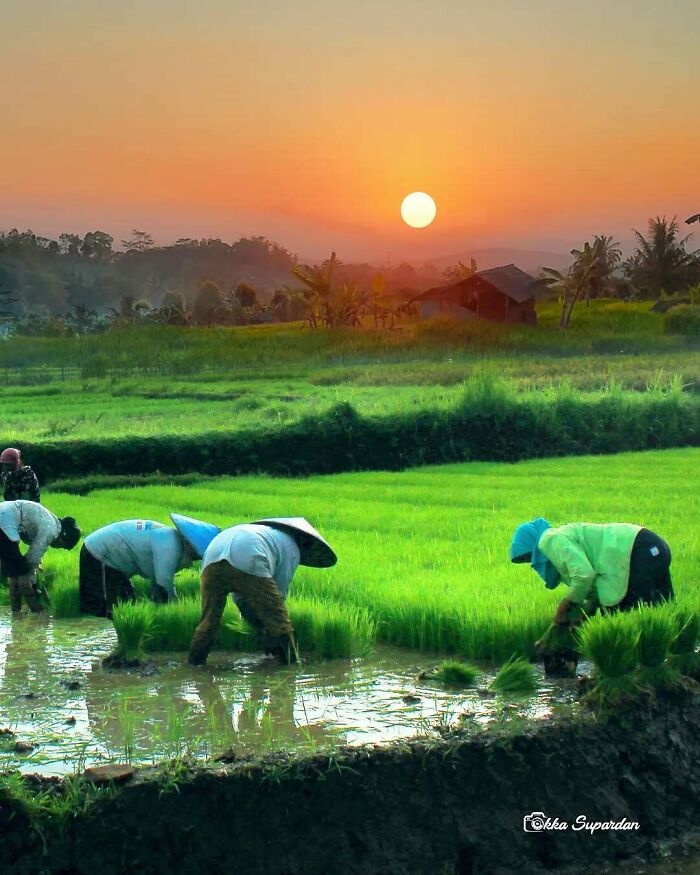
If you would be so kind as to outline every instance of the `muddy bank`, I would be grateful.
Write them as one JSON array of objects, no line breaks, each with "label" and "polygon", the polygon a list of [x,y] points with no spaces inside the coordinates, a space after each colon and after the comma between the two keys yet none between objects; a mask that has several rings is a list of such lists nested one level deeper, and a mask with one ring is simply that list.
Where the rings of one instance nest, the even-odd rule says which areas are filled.
[{"label": "muddy bank", "polygon": [[[181,767],[142,770],[125,783],[60,817],[42,818],[7,791],[0,807],[0,871],[9,875],[33,875],[37,872],[118,875],[128,870],[148,875],[203,872],[260,875],[320,875],[335,871],[355,875],[419,875],[493,875],[541,873],[636,857],[661,840],[695,828],[700,800],[700,687],[690,688],[655,702],[645,700],[605,721],[559,717],[540,725],[451,734],[442,740],[340,749],[336,754],[293,759],[277,753],[260,760],[244,759],[191,770]],[[566,829],[525,832],[522,818],[535,812],[569,825]],[[582,815],[587,822],[627,824],[627,829],[574,830],[572,826]],[[35,789],[60,791],[61,782],[29,778]]]}]

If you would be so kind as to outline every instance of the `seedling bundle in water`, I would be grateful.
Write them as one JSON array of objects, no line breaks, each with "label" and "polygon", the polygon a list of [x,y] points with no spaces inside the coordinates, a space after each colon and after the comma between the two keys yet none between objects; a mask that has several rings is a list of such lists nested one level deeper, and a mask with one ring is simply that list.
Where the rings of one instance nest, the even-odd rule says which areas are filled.
[{"label": "seedling bundle in water", "polygon": [[155,607],[149,603],[137,602],[122,602],[113,607],[112,617],[117,637],[117,645],[114,650],[102,663],[107,666],[138,665],[144,658],[144,645],[153,630]]},{"label": "seedling bundle in water", "polygon": [[577,635],[581,652],[595,664],[594,676],[595,686],[587,695],[587,699],[590,703],[603,707],[611,706],[638,690],[638,682],[634,673],[638,663],[640,633],[637,615],[619,612],[599,615],[591,618],[578,629]]},{"label": "seedling bundle in water", "polygon": [[533,693],[538,687],[537,677],[533,666],[525,659],[521,657],[511,656],[509,660],[502,666],[490,684],[490,688],[494,691],[501,694],[523,695]]},{"label": "seedling bundle in water", "polygon": [[476,666],[456,660],[446,660],[427,676],[451,686],[458,687],[471,687],[475,686],[481,676],[481,672]]},{"label": "seedling bundle in water", "polygon": [[668,662],[669,653],[678,633],[675,615],[665,607],[642,606],[638,609],[637,616],[639,627],[639,679],[643,686],[658,689],[674,685],[679,679],[679,671]]}]

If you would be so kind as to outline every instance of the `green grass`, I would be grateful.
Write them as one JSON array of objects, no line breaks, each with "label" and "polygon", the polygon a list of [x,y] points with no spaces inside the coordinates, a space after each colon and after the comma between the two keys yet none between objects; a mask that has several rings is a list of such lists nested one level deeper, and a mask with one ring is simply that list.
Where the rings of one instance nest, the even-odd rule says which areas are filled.
[{"label": "green grass", "polygon": [[[46,493],[46,505],[58,515],[73,513],[86,533],[109,522],[138,515],[166,522],[171,509],[225,526],[266,516],[305,514],[334,546],[340,561],[331,569],[300,568],[292,582],[290,604],[309,599],[349,609],[364,609],[376,624],[377,641],[472,659],[500,661],[514,653],[533,657],[533,643],[547,629],[564,588],[549,592],[529,567],[508,562],[508,547],[513,530],[521,522],[540,514],[556,524],[580,520],[593,522],[632,521],[656,531],[670,543],[673,553],[672,573],[680,606],[690,611],[700,611],[700,498],[696,486],[700,450],[686,449],[596,457],[538,460],[515,464],[479,463],[429,467],[396,473],[380,472],[312,477],[300,480],[265,477],[227,478],[184,487],[162,485],[97,492],[84,496]],[[72,552],[49,550],[44,561],[55,580],[72,580],[77,587],[77,548]],[[177,575],[177,589],[183,598],[196,596],[199,582],[194,568]]]},{"label": "green grass", "polygon": [[[615,385],[631,392],[677,384],[697,392],[700,385],[700,344],[663,334],[661,317],[651,311],[651,303],[627,304],[616,301],[600,301],[578,307],[570,331],[557,330],[558,304],[540,304],[540,327],[435,320],[404,326],[395,332],[353,331],[311,331],[299,325],[209,329],[139,328],[80,338],[12,338],[0,344],[0,394],[3,410],[0,440],[13,444],[19,434],[26,441],[89,439],[135,435],[152,436],[238,430],[294,422],[305,416],[318,416],[344,400],[364,415],[386,416],[416,410],[446,410],[459,402],[465,381],[488,372],[522,393],[533,390],[601,392]],[[110,365],[105,378],[83,379],[81,370],[97,357]]]},{"label": "green grass", "polygon": [[503,664],[491,682],[490,689],[499,694],[508,695],[526,695],[536,691],[538,684],[537,675],[534,668],[525,658],[513,655]]}]

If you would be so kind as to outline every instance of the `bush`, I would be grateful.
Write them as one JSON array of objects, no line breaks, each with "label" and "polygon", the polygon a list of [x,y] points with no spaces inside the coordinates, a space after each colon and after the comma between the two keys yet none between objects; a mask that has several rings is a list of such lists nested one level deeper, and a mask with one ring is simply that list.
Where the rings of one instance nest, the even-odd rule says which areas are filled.
[{"label": "bush", "polygon": [[680,304],[671,308],[663,317],[663,329],[665,334],[674,334],[683,335],[687,337],[700,337],[700,305],[686,304]]},{"label": "bush", "polygon": [[170,434],[161,436],[74,440],[23,444],[23,450],[47,481],[89,475],[97,483],[100,475],[126,475],[179,474],[195,471],[210,475],[257,473],[290,476],[360,470],[397,470],[420,465],[462,461],[516,461],[528,458],[644,450],[698,444],[700,440],[700,402],[679,392],[648,392],[634,396],[614,390],[590,399],[573,393],[523,399],[491,383],[468,386],[463,403],[448,411],[421,411],[386,417],[361,416],[348,402],[337,405],[322,415],[306,417],[290,424],[275,424],[262,428],[188,436]]}]

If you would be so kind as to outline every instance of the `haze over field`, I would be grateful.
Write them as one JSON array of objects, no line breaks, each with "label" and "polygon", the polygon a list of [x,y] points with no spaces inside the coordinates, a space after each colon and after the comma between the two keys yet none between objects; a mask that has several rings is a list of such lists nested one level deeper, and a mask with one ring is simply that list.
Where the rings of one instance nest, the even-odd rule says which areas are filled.
[{"label": "haze over field", "polygon": [[[313,260],[336,248],[345,259],[436,259],[476,248],[508,247],[566,252],[594,233],[610,233],[625,243],[650,214],[687,215],[700,209],[700,174],[693,172],[700,149],[697,58],[700,6],[697,1],[595,0],[583,5],[557,0],[488,0],[421,2],[414,0],[358,0],[354,3],[202,0],[198,5],[171,0],[125,0],[121,4],[4,0],[0,75],[5,135],[0,143],[0,228],[27,227],[45,235],[102,228],[120,239],[134,227],[148,229],[160,244],[185,236],[234,238],[260,233]],[[398,218],[401,199],[414,189],[429,192],[437,202],[437,220],[422,231],[409,228]]]}]

